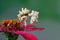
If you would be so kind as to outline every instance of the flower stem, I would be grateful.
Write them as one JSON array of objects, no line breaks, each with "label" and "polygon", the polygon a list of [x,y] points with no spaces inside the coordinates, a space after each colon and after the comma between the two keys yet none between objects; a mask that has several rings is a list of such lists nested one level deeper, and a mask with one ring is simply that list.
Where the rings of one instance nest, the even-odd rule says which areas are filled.
[{"label": "flower stem", "polygon": [[17,40],[18,39],[18,35],[10,33],[5,33],[7,40]]}]

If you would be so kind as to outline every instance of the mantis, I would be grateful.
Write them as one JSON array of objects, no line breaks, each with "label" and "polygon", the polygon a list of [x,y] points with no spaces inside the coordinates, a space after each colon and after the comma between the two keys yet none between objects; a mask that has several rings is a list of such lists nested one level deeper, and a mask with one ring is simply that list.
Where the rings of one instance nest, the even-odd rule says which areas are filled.
[{"label": "mantis", "polygon": [[21,11],[20,10],[18,15],[17,15],[19,20],[22,21],[24,21],[25,29],[26,27],[28,18],[31,17],[30,22],[30,24],[33,24],[34,22],[38,22],[37,18],[38,20],[38,16],[39,12],[32,10],[31,14],[30,12],[31,11],[26,8],[24,10],[23,7]]}]

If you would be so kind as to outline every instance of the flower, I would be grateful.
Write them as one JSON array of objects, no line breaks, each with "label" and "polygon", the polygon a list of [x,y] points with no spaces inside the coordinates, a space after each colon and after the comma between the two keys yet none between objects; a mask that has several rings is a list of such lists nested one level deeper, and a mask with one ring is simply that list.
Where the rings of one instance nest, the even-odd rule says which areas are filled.
[{"label": "flower", "polygon": [[[26,25],[27,28],[26,29],[27,29],[27,32],[24,31],[25,27],[24,25],[22,25],[23,23],[17,20],[4,20],[2,21],[2,25],[0,25],[0,32],[8,32],[14,34],[20,35],[23,36],[25,40],[38,40],[38,38],[32,34],[28,33],[28,31],[35,31],[35,30],[44,30],[44,28],[36,28],[36,27],[34,27],[32,24],[28,24]],[[21,25],[20,25],[21,24]],[[21,26],[22,25],[22,26]]]},{"label": "flower", "polygon": [[32,34],[28,33],[29,32],[20,31],[16,31],[13,33],[18,34],[19,34],[24,37],[25,40],[38,40],[38,38]]},{"label": "flower", "polygon": [[17,20],[4,20],[3,19],[2,24],[4,28],[8,28],[12,30],[15,29],[20,29],[20,22]]}]

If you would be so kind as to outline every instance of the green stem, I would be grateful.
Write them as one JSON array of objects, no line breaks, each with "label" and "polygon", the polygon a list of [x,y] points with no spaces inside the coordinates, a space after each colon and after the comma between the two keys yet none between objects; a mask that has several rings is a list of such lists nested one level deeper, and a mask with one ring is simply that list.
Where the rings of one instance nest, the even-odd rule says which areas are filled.
[{"label": "green stem", "polygon": [[5,33],[7,40],[17,40],[18,39],[18,35],[10,33]]}]

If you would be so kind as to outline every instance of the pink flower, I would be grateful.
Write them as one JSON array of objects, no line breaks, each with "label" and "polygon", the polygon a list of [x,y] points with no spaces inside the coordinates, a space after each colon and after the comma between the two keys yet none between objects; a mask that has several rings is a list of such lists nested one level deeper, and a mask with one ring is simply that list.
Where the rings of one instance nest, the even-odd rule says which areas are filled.
[{"label": "pink flower", "polygon": [[[35,27],[35,26],[31,24],[27,24],[26,26],[26,30],[29,31],[41,30],[41,31],[45,29],[41,27],[42,28]],[[22,27],[25,28],[25,26]]]},{"label": "pink flower", "polygon": [[0,25],[0,32],[2,32],[2,25]]},{"label": "pink flower", "polygon": [[[3,26],[5,24],[3,23],[3,25],[0,25],[0,32],[9,32],[14,34],[17,34],[23,36],[23,37],[25,40],[38,40],[38,38],[32,34],[28,33],[28,31],[35,31],[35,30],[44,30],[44,28],[38,28],[31,24],[28,24],[26,25],[26,31],[24,31],[25,30],[25,26],[24,25],[22,25],[24,23],[20,22],[21,25],[23,26],[21,26],[19,27],[17,23],[17,27],[14,26],[14,24],[12,25],[14,27],[10,28],[12,26],[10,25],[7,27],[6,25],[8,25],[9,23],[7,22],[7,24],[5,23],[6,24],[5,27]],[[14,22],[15,23],[16,21]],[[16,22],[19,23],[19,22]],[[10,21],[11,22],[11,21]],[[14,28],[15,27],[15,28]],[[12,29],[13,28],[13,29]]]},{"label": "pink flower", "polygon": [[27,32],[17,30],[14,32],[12,33],[19,34],[22,36],[24,36],[22,37],[26,40],[38,40],[38,38],[32,34],[31,34]]}]

